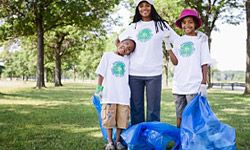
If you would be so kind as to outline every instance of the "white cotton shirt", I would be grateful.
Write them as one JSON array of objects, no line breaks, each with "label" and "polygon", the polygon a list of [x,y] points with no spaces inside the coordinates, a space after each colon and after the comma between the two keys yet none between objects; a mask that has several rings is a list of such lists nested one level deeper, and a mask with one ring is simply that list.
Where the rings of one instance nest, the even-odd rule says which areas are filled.
[{"label": "white cotton shirt", "polygon": [[173,51],[176,56],[178,60],[178,64],[174,67],[173,88],[172,90],[174,94],[194,94],[198,93],[199,88],[201,84],[202,78],[202,65],[207,64],[211,64],[211,59],[209,51],[208,43],[208,39],[206,35],[204,34],[203,38],[198,38],[199,35],[195,36],[190,36],[184,35],[174,42],[174,46]]},{"label": "white cotton shirt", "polygon": [[102,103],[119,104],[126,105],[130,105],[130,90],[128,81],[129,65],[129,58],[126,56],[123,57],[113,52],[106,52],[102,57],[102,58],[97,68],[96,73],[104,77],[103,86],[104,86],[102,98]]},{"label": "white cotton shirt", "polygon": [[166,42],[164,43],[173,43],[174,40],[179,37],[167,23],[166,24],[168,28],[164,28],[163,27],[164,31],[161,30],[160,26],[158,26],[158,33],[156,33],[155,23],[154,21],[150,21],[146,22],[144,21],[140,21],[136,23],[132,23],[124,32],[119,35],[119,40],[121,41],[127,38],[133,39],[136,43],[136,48],[134,52],[130,55],[130,73],[128,74],[135,76],[154,76],[162,74],[163,54],[162,43],[164,39],[164,37],[168,37]]}]

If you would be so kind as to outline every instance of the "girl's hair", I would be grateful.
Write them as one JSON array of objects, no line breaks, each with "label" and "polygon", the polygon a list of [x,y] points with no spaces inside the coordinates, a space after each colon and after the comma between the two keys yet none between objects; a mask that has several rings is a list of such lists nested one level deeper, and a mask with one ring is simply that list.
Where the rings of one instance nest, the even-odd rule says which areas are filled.
[{"label": "girl's hair", "polygon": [[193,18],[195,25],[195,30],[199,28],[197,28],[198,24],[198,19],[195,17],[191,16],[189,16]]},{"label": "girl's hair", "polygon": [[[164,28],[168,29],[167,25],[164,23],[167,23],[167,21],[162,18],[157,12],[153,5],[151,5],[151,11],[150,16],[155,23],[156,34],[159,30],[158,28],[159,26],[162,31],[163,31],[163,27]],[[139,12],[139,4],[136,8],[134,17],[132,23],[136,23],[140,21],[141,19],[142,21],[142,18]],[[135,27],[136,29],[136,26]]]}]

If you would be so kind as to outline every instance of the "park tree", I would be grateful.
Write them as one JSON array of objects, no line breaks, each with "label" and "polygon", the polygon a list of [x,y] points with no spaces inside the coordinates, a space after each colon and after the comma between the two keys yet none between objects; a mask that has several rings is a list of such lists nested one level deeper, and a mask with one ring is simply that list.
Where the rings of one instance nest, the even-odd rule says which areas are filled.
[{"label": "park tree", "polygon": [[246,80],[245,78],[246,85],[245,89],[244,94],[250,94],[250,0],[248,0],[246,3],[246,11],[247,27],[247,37],[246,44],[247,49],[246,56],[247,54],[246,59]]},{"label": "park tree", "polygon": [[[63,67],[62,69],[63,61],[65,62],[63,63],[69,63],[73,62],[76,63],[76,62],[71,60],[75,59],[80,53],[80,51],[85,50],[82,48],[84,44],[88,44],[88,42],[84,38],[89,31],[84,31],[79,29],[79,28],[71,26],[67,26],[62,28],[58,28],[46,34],[46,40],[45,44],[48,48],[48,54],[53,55],[47,57],[52,57],[55,63],[54,64],[54,85],[57,86],[62,86],[62,82],[61,82]],[[98,32],[98,29],[94,30]],[[50,60],[49,58],[48,61]]]},{"label": "park tree", "polygon": [[[35,68],[36,66],[34,65],[35,59],[35,52],[34,39],[32,44],[32,40],[33,38],[22,37],[17,41],[7,41],[3,43],[3,50],[0,54],[0,58],[2,62],[3,62],[6,69],[3,70],[5,76],[9,77],[11,80],[13,76],[14,77],[22,78],[24,80],[28,80],[30,76],[31,77],[35,77]],[[13,49],[13,43],[18,43],[18,49]]]},{"label": "park tree", "polygon": [[17,72],[19,77],[22,77],[23,80],[27,80],[30,78],[35,78],[36,72],[36,65],[33,63],[36,62],[36,43],[35,36],[31,36],[27,37],[21,37],[19,38],[20,44],[19,50],[14,52],[16,57],[14,61],[11,63],[15,64]]},{"label": "park tree", "polygon": [[[211,40],[211,35],[212,31],[218,30],[216,23],[219,19],[220,21],[221,19],[222,23],[227,23],[235,25],[239,24],[243,19],[244,9],[244,2],[247,0],[196,0],[185,0],[180,2],[184,7],[188,7],[196,9],[199,13],[203,21],[203,25],[201,29],[208,36],[209,42],[209,47],[210,47],[212,39]],[[210,88],[211,86],[211,68],[209,67],[208,78],[208,82]]]},{"label": "park tree", "polygon": [[[92,78],[92,79],[96,77],[95,72],[96,68],[100,61],[103,53],[106,49],[105,47],[107,44],[108,39],[107,38],[106,36],[102,35],[90,34],[89,32],[89,34],[84,36],[85,40],[88,42],[84,44],[82,48],[84,49],[80,54],[78,66],[77,67],[81,77],[84,79],[85,78]],[[113,51],[115,49],[108,49],[109,51]],[[114,42],[112,43],[113,47],[115,45]],[[94,37],[98,37],[99,38],[94,38]],[[115,46],[114,48],[116,48]]]},{"label": "park tree", "polygon": [[4,72],[4,75],[10,78],[11,81],[14,75],[15,77],[15,68],[12,62],[15,60],[14,57],[13,52],[8,51],[6,48],[7,46],[9,46],[4,44],[4,47],[1,53],[0,54],[0,58],[4,63],[5,68],[3,74]]},{"label": "park tree", "polygon": [[29,36],[36,35],[37,45],[37,80],[36,87],[38,88],[45,87],[44,76],[44,33],[52,30],[58,27],[61,27],[69,25],[74,25],[80,27],[84,30],[90,30],[94,27],[99,26],[102,24],[104,18],[109,15],[110,10],[112,9],[114,5],[118,3],[118,0],[110,0],[108,3],[104,0],[95,1],[75,0],[34,0],[2,0],[0,3],[0,17],[3,21],[3,23],[0,27],[0,32],[1,40],[6,40],[23,36]]}]

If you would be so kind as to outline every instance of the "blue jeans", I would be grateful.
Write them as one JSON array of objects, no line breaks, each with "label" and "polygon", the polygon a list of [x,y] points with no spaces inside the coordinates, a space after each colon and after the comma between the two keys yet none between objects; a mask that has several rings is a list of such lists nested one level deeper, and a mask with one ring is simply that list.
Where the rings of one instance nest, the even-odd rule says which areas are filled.
[{"label": "blue jeans", "polygon": [[162,75],[158,75],[158,76],[147,77],[143,76],[129,76],[129,83],[131,91],[131,98],[130,102],[131,108],[131,124],[133,125],[145,121],[144,100],[144,90],[146,86],[146,95],[147,105],[146,110],[147,108],[146,115],[146,121],[160,121],[160,111],[161,93],[162,79]]}]

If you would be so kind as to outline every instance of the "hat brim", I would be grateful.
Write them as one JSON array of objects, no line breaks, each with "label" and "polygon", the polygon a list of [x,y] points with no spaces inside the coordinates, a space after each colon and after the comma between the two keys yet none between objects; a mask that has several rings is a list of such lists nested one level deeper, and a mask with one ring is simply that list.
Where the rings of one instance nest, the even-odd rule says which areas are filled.
[{"label": "hat brim", "polygon": [[188,14],[189,15],[185,15],[180,18],[177,19],[175,23],[175,24],[178,28],[182,28],[181,25],[182,20],[185,18],[191,16],[189,17],[194,17],[197,21],[196,29],[200,28],[202,25],[202,20],[196,16]]},{"label": "hat brim", "polygon": [[136,6],[138,6],[140,3],[145,2],[150,3],[148,4],[153,5],[153,1],[144,0],[140,0],[136,2]]}]

